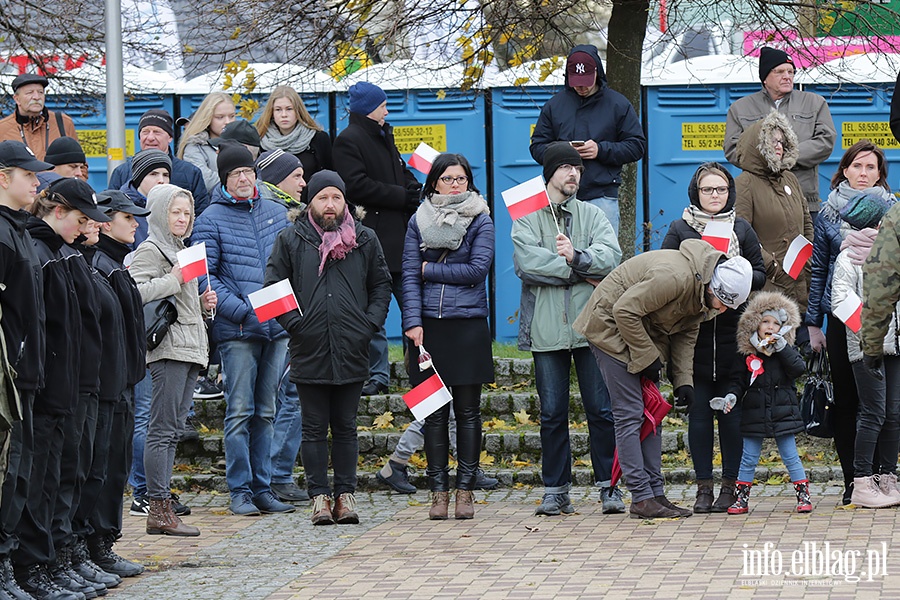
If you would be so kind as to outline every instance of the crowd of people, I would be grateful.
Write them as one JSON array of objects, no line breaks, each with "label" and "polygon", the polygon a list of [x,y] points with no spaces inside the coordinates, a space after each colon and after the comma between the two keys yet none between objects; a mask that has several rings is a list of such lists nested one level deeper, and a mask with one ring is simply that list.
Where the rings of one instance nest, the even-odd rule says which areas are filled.
[{"label": "crowd of people", "polygon": [[[439,153],[421,185],[403,161],[394,142],[385,91],[365,81],[349,88],[349,125],[333,140],[309,115],[298,92],[284,85],[273,90],[255,126],[237,116],[231,96],[213,91],[190,117],[176,122],[165,110],[148,110],[137,125],[141,150],[112,172],[109,189],[98,193],[86,183],[87,164],[70,118],[44,108],[45,77],[27,74],[12,81],[16,113],[0,121],[0,378],[0,429],[5,473],[0,500],[0,598],[93,599],[144,568],[112,551],[121,534],[126,482],[133,489],[130,514],[145,516],[147,534],[200,536],[170,484],[178,442],[187,434],[198,381],[215,387],[217,363],[225,397],[224,470],[234,515],[290,512],[311,500],[313,525],[357,523],[357,419],[360,396],[386,392],[388,385],[386,318],[393,295],[401,311],[410,383],[416,387],[438,373],[452,400],[408,428],[377,478],[398,493],[413,493],[405,467],[413,452],[424,444],[431,491],[430,520],[447,520],[453,487],[456,520],[475,517],[475,491],[499,484],[481,470],[481,389],[494,380],[487,281],[496,250],[493,218],[464,155]],[[686,208],[670,227],[661,248],[620,263],[618,193],[622,166],[643,157],[647,143],[632,105],[608,86],[596,47],[576,45],[566,59],[566,84],[542,109],[530,143],[533,157],[541,165],[548,203],[513,222],[514,270],[522,282],[518,347],[533,354],[540,415],[544,494],[537,515],[571,514],[572,454],[569,439],[570,373],[573,363],[589,428],[591,465],[603,512],[653,520],[710,513],[746,514],[764,438],[774,438],[797,494],[797,512],[814,509],[794,435],[804,430],[795,383],[807,369],[803,354],[827,352],[835,380],[834,439],[844,475],[843,503],[876,509],[900,504],[896,472],[900,438],[900,264],[900,223],[883,151],[866,139],[847,148],[820,207],[817,166],[833,151],[836,133],[824,98],[793,90],[794,61],[782,50],[761,49],[759,92],[736,101],[728,111],[724,153],[740,175],[715,162],[701,164],[688,184]],[[661,468],[661,427],[645,428],[646,403],[665,373],[677,404],[686,406],[698,494],[692,511],[667,500]],[[249,296],[286,279],[300,308],[261,322]],[[186,278],[178,252],[203,244],[205,274]],[[854,295],[863,299],[861,331],[843,324],[836,309]],[[813,244],[811,261],[797,270],[788,255],[798,237]],[[715,422],[722,452],[722,488],[714,494],[713,465]],[[146,333],[161,312],[171,314],[161,336]],[[305,490],[293,478],[298,452],[305,468]],[[633,499],[627,509],[617,482],[619,468]],[[171,148],[177,126],[185,127],[176,155]],[[450,449],[457,459],[455,481],[450,478]],[[891,122],[900,133],[900,98]]]}]

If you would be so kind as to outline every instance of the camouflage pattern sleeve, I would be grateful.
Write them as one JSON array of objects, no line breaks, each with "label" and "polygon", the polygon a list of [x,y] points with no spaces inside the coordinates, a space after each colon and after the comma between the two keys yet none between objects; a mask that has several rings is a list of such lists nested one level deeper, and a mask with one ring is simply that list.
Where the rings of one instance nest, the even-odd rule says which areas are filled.
[{"label": "camouflage pattern sleeve", "polygon": [[896,203],[887,213],[882,220],[880,229],[871,251],[863,267],[863,292],[862,327],[860,334],[862,348],[865,355],[874,356],[882,356],[884,339],[887,333],[893,310],[900,297],[900,203]]}]

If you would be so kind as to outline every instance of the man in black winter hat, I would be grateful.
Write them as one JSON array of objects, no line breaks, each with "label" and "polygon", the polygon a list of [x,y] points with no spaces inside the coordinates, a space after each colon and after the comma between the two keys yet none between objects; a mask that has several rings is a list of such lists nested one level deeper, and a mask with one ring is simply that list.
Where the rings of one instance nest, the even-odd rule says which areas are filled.
[{"label": "man in black winter hat", "polygon": [[52,171],[62,177],[73,177],[85,180],[87,174],[86,155],[78,141],[72,137],[65,136],[52,141],[43,160],[55,166]]},{"label": "man in black winter hat", "polygon": [[759,77],[762,84],[761,90],[735,101],[728,110],[724,142],[724,154],[733,165],[737,157],[737,142],[744,130],[774,110],[778,111],[787,116],[799,142],[799,157],[792,171],[800,181],[804,195],[808,201],[810,214],[814,221],[821,203],[818,184],[818,165],[830,156],[834,148],[836,132],[830,111],[824,98],[816,94],[793,89],[796,68],[793,59],[783,50],[764,46],[759,53]]}]

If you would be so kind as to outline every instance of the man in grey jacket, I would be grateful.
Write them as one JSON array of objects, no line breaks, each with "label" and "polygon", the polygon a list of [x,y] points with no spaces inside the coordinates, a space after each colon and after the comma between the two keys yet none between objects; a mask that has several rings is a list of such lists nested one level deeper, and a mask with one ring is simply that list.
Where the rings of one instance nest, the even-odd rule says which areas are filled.
[{"label": "man in grey jacket", "polygon": [[816,94],[793,89],[795,69],[792,59],[788,54],[778,49],[763,47],[760,52],[759,65],[759,75],[763,89],[733,102],[727,113],[724,143],[724,152],[728,161],[734,164],[737,156],[737,142],[744,130],[774,110],[786,115],[799,141],[799,157],[792,171],[800,181],[804,195],[809,203],[809,211],[814,220],[821,203],[818,184],[818,165],[830,156],[834,148],[836,132],[830,111],[824,98]]},{"label": "man in grey jacket", "polygon": [[584,167],[581,154],[566,141],[549,144],[543,156],[543,170],[551,205],[516,220],[512,230],[515,271],[522,281],[519,338],[519,348],[533,352],[536,384],[541,406],[542,477],[546,493],[535,514],[556,515],[575,512],[568,493],[572,483],[572,459],[569,436],[570,368],[574,361],[590,436],[590,451],[595,484],[600,487],[604,513],[622,513],[625,509],[620,490],[610,485],[615,442],[612,410],[606,384],[584,337],[573,330],[571,324],[586,305],[597,282],[618,265],[621,255],[614,229],[601,209],[576,198]]}]

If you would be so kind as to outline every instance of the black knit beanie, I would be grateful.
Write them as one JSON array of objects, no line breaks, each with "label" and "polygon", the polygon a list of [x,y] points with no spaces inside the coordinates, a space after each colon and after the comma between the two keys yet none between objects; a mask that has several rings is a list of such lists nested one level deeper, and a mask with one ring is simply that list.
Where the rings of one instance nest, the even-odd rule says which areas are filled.
[{"label": "black knit beanie", "polygon": [[549,144],[544,154],[543,161],[543,175],[545,182],[549,182],[559,167],[565,164],[577,166],[583,166],[583,162],[581,157],[575,148],[568,142],[554,142]]},{"label": "black knit beanie", "polygon": [[759,64],[759,75],[760,81],[764,81],[770,72],[775,68],[786,63],[794,66],[793,61],[789,55],[783,51],[778,49],[768,47],[764,47],[760,49]]},{"label": "black knit beanie", "polygon": [[306,188],[310,202],[319,192],[328,187],[334,187],[338,189],[345,195],[345,185],[343,180],[336,172],[329,170],[321,170],[314,174],[310,179]]},{"label": "black knit beanie", "polygon": [[293,154],[287,153],[280,149],[265,152],[257,159],[256,164],[257,175],[262,181],[267,182],[276,186],[293,173],[298,167],[302,167],[300,160]]},{"label": "black knit beanie", "polygon": [[77,163],[83,163],[87,162],[85,153],[76,139],[69,137],[61,137],[52,141],[49,146],[44,160],[56,166]]},{"label": "black knit beanie", "polygon": [[220,143],[217,158],[217,168],[221,184],[225,185],[230,172],[236,169],[244,167],[254,168],[254,160],[252,155],[248,149],[242,144],[232,141]]}]

